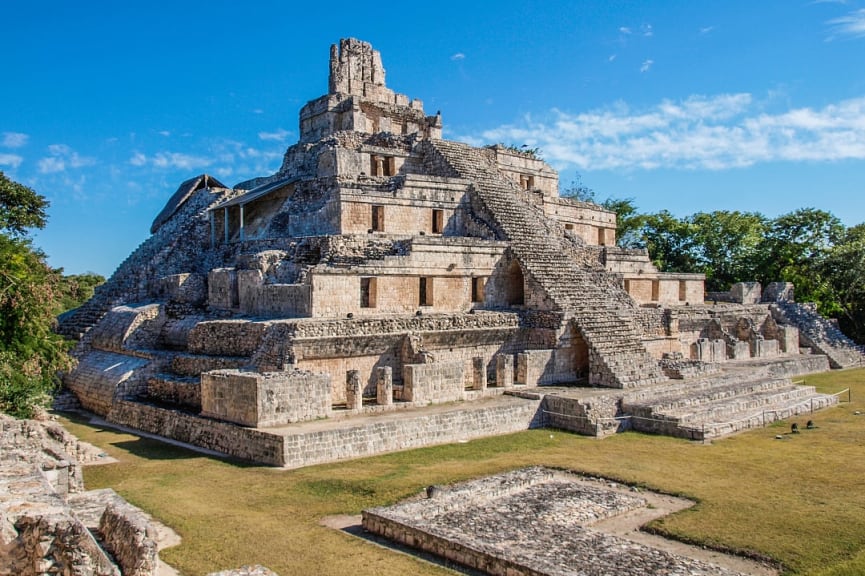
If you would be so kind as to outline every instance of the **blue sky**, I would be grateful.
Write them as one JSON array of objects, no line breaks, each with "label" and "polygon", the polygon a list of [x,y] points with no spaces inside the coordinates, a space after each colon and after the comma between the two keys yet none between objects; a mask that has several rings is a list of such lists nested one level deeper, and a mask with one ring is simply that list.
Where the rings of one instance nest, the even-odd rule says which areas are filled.
[{"label": "blue sky", "polygon": [[326,93],[329,46],[343,36],[365,40],[381,51],[389,88],[424,101],[427,114],[442,111],[445,137],[477,144],[498,142],[539,147],[567,187],[578,175],[599,197],[633,198],[641,211],[668,209],[680,216],[700,211],[747,209],[773,216],[807,206],[833,211],[848,226],[865,221],[865,0],[833,1],[543,1],[360,3],[303,3],[300,9],[281,1],[5,1],[0,46],[4,62],[0,95],[0,170],[51,200],[49,225],[35,237],[52,264],[74,274],[92,270],[107,276],[147,236],[151,222],[181,181],[206,171],[229,185],[276,171],[286,147],[297,140],[297,112],[305,102]]}]

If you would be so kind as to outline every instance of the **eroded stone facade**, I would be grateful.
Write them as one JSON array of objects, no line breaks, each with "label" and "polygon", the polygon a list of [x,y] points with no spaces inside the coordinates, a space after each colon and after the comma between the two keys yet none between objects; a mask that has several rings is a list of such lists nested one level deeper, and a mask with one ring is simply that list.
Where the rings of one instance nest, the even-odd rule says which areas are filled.
[{"label": "eroded stone facade", "polygon": [[[282,449],[294,440],[267,436],[276,427],[460,401],[476,401],[526,387],[581,384],[621,391],[608,404],[621,417],[623,391],[653,389],[673,378],[706,376],[729,361],[799,357],[802,326],[816,321],[788,298],[745,305],[704,303],[702,275],[659,273],[644,251],[615,248],[616,215],[598,206],[559,197],[557,172],[535,155],[500,145],[480,148],[441,139],[442,117],[425,113],[421,102],[387,89],[381,57],[369,44],[348,38],[331,49],[329,92],[302,107],[299,142],[288,148],[279,172],[229,188],[206,174],[183,183],[153,223],[152,236],[124,262],[90,302],[61,319],[61,332],[78,337],[79,366],[65,380],[86,408],[121,423],[168,435],[209,439],[212,448],[272,463],[297,462]],[[611,429],[591,408],[565,401],[584,424],[571,428],[597,432]],[[430,442],[462,437],[464,421],[454,417],[457,428],[430,436]],[[423,444],[423,440],[379,442],[381,450]],[[852,352],[833,356],[835,365],[848,365],[862,356]],[[820,352],[820,330],[804,346]],[[351,454],[327,447],[328,454]]]}]

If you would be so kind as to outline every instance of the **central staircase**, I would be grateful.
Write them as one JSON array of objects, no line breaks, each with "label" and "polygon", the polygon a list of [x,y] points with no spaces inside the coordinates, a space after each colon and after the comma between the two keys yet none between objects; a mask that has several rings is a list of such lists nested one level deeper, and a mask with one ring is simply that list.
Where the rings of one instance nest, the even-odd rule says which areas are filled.
[{"label": "central staircase", "polygon": [[578,249],[564,238],[564,230],[520,196],[524,193],[516,185],[498,172],[493,158],[480,149],[451,141],[433,140],[423,142],[426,154],[435,155],[435,166],[447,165],[452,175],[472,182],[471,194],[480,202],[479,208],[502,240],[508,241],[525,274],[541,287],[553,308],[564,312],[574,323],[590,349],[590,384],[618,388],[632,388],[664,382],[666,378],[656,360],[651,357],[642,343],[633,314],[634,304],[616,281],[599,266],[591,266],[591,257],[577,253]]}]

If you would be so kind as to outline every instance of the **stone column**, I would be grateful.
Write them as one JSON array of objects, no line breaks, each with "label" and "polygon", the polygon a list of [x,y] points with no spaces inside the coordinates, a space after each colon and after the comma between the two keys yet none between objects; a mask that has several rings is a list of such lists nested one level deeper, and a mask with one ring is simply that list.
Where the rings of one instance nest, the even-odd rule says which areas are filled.
[{"label": "stone column", "polygon": [[511,388],[514,384],[514,373],[513,356],[508,354],[498,354],[496,357],[496,387]]},{"label": "stone column", "polygon": [[473,379],[473,389],[481,391],[485,390],[487,387],[487,375],[486,364],[483,357],[472,357]]},{"label": "stone column", "polygon": [[382,405],[392,405],[393,399],[392,368],[388,366],[377,368],[377,385],[376,389],[377,393],[377,404]]},{"label": "stone column", "polygon": [[362,389],[360,381],[359,370],[347,370],[346,385],[346,405],[348,410],[361,411],[362,409]]}]

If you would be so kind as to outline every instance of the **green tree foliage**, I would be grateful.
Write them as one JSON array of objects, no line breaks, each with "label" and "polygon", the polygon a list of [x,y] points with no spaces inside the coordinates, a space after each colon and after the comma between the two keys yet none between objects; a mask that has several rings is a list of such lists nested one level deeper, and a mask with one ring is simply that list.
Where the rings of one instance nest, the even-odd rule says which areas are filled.
[{"label": "green tree foliage", "polygon": [[833,316],[840,311],[833,298],[828,279],[821,272],[823,261],[842,237],[844,232],[844,227],[838,218],[828,212],[811,208],[805,208],[777,217],[769,223],[764,240],[760,245],[761,259],[755,279],[764,284],[779,280],[795,283],[797,300],[817,302],[820,313]]},{"label": "green tree foliage", "polygon": [[638,213],[633,199],[629,198],[622,199],[608,198],[600,205],[607,210],[614,212],[616,216],[617,227],[616,234],[616,243],[619,247],[628,248],[644,247],[639,233],[644,223],[645,216]]},{"label": "green tree foliage", "polygon": [[665,210],[658,213],[645,215],[642,219],[639,236],[641,242],[648,250],[654,264],[661,270],[668,272],[699,272],[698,248],[694,226],[686,219],[679,220],[669,212]]},{"label": "green tree foliage", "polygon": [[60,295],[61,275],[47,265],[44,254],[33,247],[26,235],[27,228],[44,226],[48,202],[30,189],[9,180],[0,172],[0,411],[21,417],[29,417],[35,408],[47,402],[58,381],[57,372],[71,367],[71,360],[67,354],[67,342],[51,331]]},{"label": "green tree foliage", "polygon": [[25,236],[28,228],[44,228],[47,218],[46,212],[48,205],[48,201],[28,187],[8,179],[4,173],[0,170],[0,231],[17,237]]},{"label": "green tree foliage", "polygon": [[691,229],[694,235],[694,260],[697,271],[706,274],[706,290],[715,291],[727,290],[731,284],[747,279],[756,278],[761,246],[768,222],[763,215],[756,213],[746,213],[735,211],[715,211],[710,213],[697,213],[686,219],[691,225]]},{"label": "green tree foliage", "polygon": [[65,275],[61,277],[60,291],[57,312],[62,313],[71,310],[80,306],[92,297],[96,287],[104,283],[106,278],[90,271],[86,273],[77,275]]},{"label": "green tree foliage", "polygon": [[576,179],[571,181],[570,185],[566,188],[562,189],[560,187],[560,197],[571,199],[583,202],[595,203],[595,191],[584,184],[583,183],[580,175],[577,175]]},{"label": "green tree foliage", "polygon": [[839,311],[838,317],[840,326],[845,333],[852,336],[857,342],[865,342],[865,224],[860,224],[846,230],[840,241],[830,249],[820,265],[820,273],[826,279],[833,300]]}]

